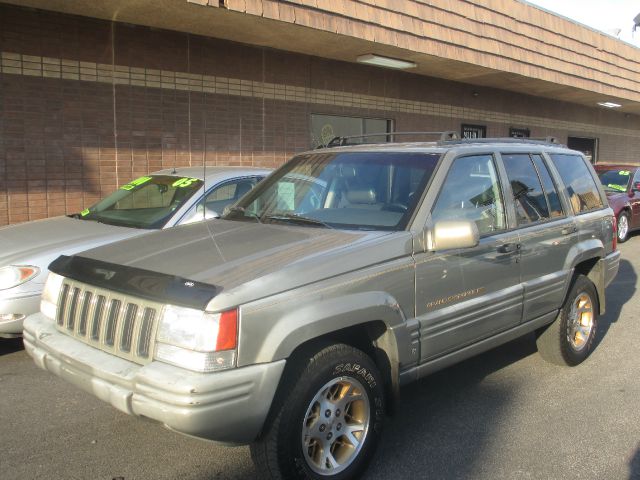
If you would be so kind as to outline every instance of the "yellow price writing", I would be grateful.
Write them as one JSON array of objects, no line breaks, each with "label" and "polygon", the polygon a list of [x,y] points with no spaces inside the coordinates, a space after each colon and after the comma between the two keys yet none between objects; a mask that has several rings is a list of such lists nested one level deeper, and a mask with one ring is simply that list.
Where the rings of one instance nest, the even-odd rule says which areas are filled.
[{"label": "yellow price writing", "polygon": [[198,181],[198,179],[196,178],[182,178],[172,183],[172,187],[178,188],[182,188],[187,187]]},{"label": "yellow price writing", "polygon": [[132,181],[129,183],[119,188],[126,190],[131,190],[138,186],[143,184],[151,180],[151,177],[145,176]]}]

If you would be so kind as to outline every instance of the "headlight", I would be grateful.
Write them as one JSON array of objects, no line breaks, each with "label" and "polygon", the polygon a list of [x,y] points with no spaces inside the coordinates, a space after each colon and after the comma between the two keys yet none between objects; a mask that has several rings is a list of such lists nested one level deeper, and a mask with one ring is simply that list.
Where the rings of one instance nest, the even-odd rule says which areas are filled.
[{"label": "headlight", "polygon": [[238,308],[220,313],[210,313],[195,309],[166,305],[158,328],[155,358],[188,369],[201,372],[206,372],[230,368],[235,365],[238,324]]},{"label": "headlight", "polygon": [[12,288],[28,281],[35,277],[41,270],[35,266],[11,266],[7,266],[0,268],[0,290]]},{"label": "headlight", "polygon": [[41,299],[40,308],[42,314],[51,319],[55,319],[58,299],[64,277],[50,271],[47,278]]}]

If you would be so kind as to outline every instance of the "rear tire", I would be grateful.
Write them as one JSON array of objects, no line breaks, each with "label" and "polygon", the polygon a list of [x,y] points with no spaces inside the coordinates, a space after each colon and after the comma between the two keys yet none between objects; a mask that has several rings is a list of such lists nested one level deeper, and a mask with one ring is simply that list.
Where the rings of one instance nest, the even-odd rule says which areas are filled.
[{"label": "rear tire", "polygon": [[384,398],[383,379],[372,360],[360,350],[344,344],[334,344],[311,353],[286,373],[270,417],[261,436],[250,448],[253,461],[261,478],[282,479],[338,479],[343,480],[356,477],[366,468],[369,460],[374,453],[381,435],[384,416]]},{"label": "rear tire", "polygon": [[557,365],[576,366],[586,359],[592,350],[597,328],[599,308],[596,287],[585,275],[578,274],[574,279],[560,311],[555,321],[547,327],[539,331],[536,341],[539,353],[546,360]]},{"label": "rear tire", "polygon": [[623,243],[627,241],[629,237],[630,231],[629,218],[629,214],[623,210],[618,216],[617,221],[617,237],[618,243]]}]

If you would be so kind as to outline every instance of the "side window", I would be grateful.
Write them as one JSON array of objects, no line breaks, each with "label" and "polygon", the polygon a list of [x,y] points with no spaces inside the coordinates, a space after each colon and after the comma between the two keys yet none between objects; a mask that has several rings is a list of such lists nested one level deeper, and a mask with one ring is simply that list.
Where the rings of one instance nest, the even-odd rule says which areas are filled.
[{"label": "side window", "polygon": [[635,189],[635,187],[639,182],[640,184],[640,169],[637,169],[634,175],[632,182],[632,188]]},{"label": "side window", "polygon": [[524,225],[544,220],[550,218],[549,210],[539,177],[531,159],[529,154],[504,154],[502,157],[509,182],[511,187],[518,225]]},{"label": "side window", "polygon": [[204,203],[208,211],[214,211],[219,215],[221,214],[225,207],[235,202],[246,193],[250,191],[257,183],[257,178],[243,178],[224,183],[214,188],[205,196]]},{"label": "side window", "polygon": [[573,209],[575,213],[579,213],[586,212],[604,207],[599,191],[593,178],[582,157],[576,155],[558,154],[552,154],[551,158],[564,183]]},{"label": "side window", "polygon": [[492,155],[479,155],[475,156],[461,157],[455,159],[440,192],[437,202],[432,212],[433,221],[463,219],[475,221],[481,235],[488,235],[506,228],[505,214],[499,181]]},{"label": "side window", "polygon": [[557,188],[549,172],[546,164],[541,155],[533,153],[532,158],[539,175],[547,200],[549,206],[549,210],[551,218],[562,217],[564,214],[557,190]]},{"label": "side window", "polygon": [[241,197],[255,186],[260,179],[253,177],[248,177],[229,181],[215,187],[207,193],[206,197],[198,201],[183,218],[179,224],[186,224],[207,219],[220,217],[225,207],[234,203]]}]

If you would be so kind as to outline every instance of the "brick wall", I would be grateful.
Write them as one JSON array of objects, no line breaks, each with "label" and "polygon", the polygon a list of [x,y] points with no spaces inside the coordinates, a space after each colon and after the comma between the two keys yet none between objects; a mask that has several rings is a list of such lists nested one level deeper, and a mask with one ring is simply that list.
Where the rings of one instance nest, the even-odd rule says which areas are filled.
[{"label": "brick wall", "polygon": [[403,73],[236,44],[209,38],[16,7],[0,4],[0,225],[80,211],[131,178],[165,167],[185,165],[238,165],[277,166],[295,153],[310,148],[310,114],[320,113],[393,119],[397,130],[459,130],[461,123],[486,124],[488,136],[506,136],[510,126],[530,128],[532,136],[554,135],[565,141],[568,134],[600,138],[600,158],[615,161],[635,161],[640,147],[639,118],[521,95]]}]

